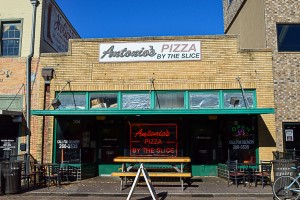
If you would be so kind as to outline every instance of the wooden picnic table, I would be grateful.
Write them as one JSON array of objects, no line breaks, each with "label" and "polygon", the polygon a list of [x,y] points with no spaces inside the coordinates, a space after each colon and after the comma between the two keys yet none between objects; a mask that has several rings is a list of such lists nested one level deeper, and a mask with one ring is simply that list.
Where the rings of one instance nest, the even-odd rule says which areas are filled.
[{"label": "wooden picnic table", "polygon": [[[126,183],[127,181],[126,177],[134,177],[136,174],[136,172],[131,171],[134,167],[135,164],[146,163],[159,164],[166,165],[170,165],[170,168],[174,168],[174,172],[161,172],[161,169],[152,169],[150,173],[149,171],[149,176],[152,177],[179,177],[181,183],[182,189],[183,191],[183,179],[181,179],[185,177],[187,178],[191,177],[191,173],[189,172],[184,172],[184,165],[191,162],[191,161],[190,157],[166,157],[134,156],[120,156],[115,158],[114,157],[114,162],[121,163],[122,163],[122,165],[121,172],[114,172],[110,175],[115,176],[117,176],[121,178],[121,186],[120,190],[122,190],[123,186],[123,180],[124,178]],[[180,167],[177,166],[180,165]]]}]

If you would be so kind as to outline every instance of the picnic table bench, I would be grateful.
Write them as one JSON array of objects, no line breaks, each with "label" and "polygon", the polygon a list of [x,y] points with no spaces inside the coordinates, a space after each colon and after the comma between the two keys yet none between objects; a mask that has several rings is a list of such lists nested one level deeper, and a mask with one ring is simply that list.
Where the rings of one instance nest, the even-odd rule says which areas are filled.
[{"label": "picnic table bench", "polygon": [[155,167],[150,169],[152,170],[148,173],[150,177],[179,177],[180,179],[181,187],[183,191],[183,178],[190,178],[191,176],[191,172],[185,172],[184,169],[184,165],[192,161],[189,157],[145,157],[133,156],[135,157],[129,156],[120,156],[115,158],[114,157],[114,162],[122,163],[122,167],[120,172],[115,172],[111,173],[111,176],[121,177],[121,183],[120,190],[124,189],[123,188],[123,184],[124,180],[126,185],[127,183],[127,177],[135,177],[137,173],[138,172],[131,171],[135,168],[134,167],[135,164],[144,163],[148,164],[149,163],[153,164],[168,165],[169,170],[170,169],[174,169],[171,171],[165,171],[160,168]]}]

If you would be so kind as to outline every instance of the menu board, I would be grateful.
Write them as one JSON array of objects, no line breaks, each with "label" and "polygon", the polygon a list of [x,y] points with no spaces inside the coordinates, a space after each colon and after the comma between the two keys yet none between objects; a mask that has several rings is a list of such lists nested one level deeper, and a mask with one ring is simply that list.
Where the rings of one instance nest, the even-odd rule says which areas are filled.
[{"label": "menu board", "polygon": [[177,124],[130,124],[130,155],[133,156],[177,156],[178,143],[177,138]]}]

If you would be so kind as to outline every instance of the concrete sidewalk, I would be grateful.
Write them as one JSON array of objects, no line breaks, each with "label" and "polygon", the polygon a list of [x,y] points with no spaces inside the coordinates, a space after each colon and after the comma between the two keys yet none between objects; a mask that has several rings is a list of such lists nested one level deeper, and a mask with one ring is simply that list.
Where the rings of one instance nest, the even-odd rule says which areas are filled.
[{"label": "concrete sidewalk", "polygon": [[[263,189],[260,184],[256,187],[239,185],[238,189],[235,185],[228,186],[226,180],[215,177],[192,177],[192,185],[185,184],[185,188],[183,192],[179,181],[165,182],[155,182],[152,180],[153,185],[158,196],[165,197],[170,197],[174,196],[183,197],[273,197],[271,185],[266,185]],[[102,176],[92,178],[74,182],[68,184],[64,184],[60,187],[52,186],[48,189],[47,187],[31,187],[22,189],[22,193],[20,195],[55,196],[83,196],[113,197],[111,196],[120,197],[127,197],[131,187],[130,185],[126,188],[120,191],[120,180],[118,177]],[[134,196],[144,197],[149,196],[150,193],[145,182],[141,181],[135,189],[133,195]]]}]

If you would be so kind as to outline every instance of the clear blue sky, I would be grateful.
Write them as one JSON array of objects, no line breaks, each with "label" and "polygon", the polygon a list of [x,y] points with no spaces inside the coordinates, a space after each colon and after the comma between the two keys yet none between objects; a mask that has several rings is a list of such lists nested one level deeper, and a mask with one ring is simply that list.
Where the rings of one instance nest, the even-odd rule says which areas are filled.
[{"label": "clear blue sky", "polygon": [[55,0],[82,38],[104,38],[127,37],[154,36],[172,36],[195,35],[202,35],[223,34],[223,21],[222,0],[82,0]]}]

